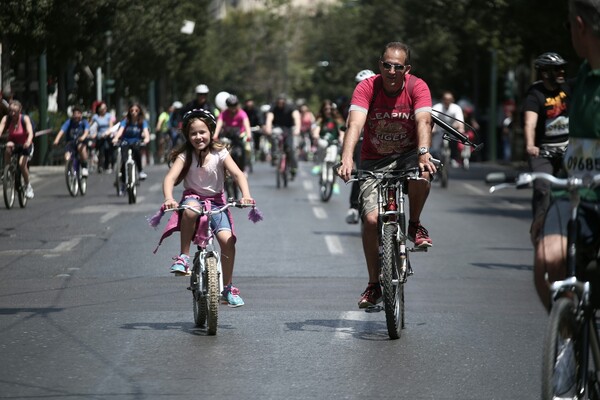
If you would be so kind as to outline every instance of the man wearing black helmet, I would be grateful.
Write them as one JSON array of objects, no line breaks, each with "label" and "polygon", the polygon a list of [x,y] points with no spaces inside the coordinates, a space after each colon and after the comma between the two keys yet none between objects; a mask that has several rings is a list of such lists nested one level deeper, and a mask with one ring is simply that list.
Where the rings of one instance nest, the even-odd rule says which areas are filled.
[{"label": "man wearing black helmet", "polygon": [[[563,156],[568,143],[569,131],[568,103],[571,91],[564,78],[566,61],[557,53],[547,52],[539,56],[535,61],[535,66],[539,80],[533,83],[528,90],[524,103],[524,131],[526,151],[529,157],[529,165],[532,172],[546,172],[556,176],[562,169]],[[545,181],[537,180],[534,185],[532,201],[533,219],[530,231],[532,243],[537,241],[539,230],[543,222],[543,218],[550,204],[550,185]]]}]

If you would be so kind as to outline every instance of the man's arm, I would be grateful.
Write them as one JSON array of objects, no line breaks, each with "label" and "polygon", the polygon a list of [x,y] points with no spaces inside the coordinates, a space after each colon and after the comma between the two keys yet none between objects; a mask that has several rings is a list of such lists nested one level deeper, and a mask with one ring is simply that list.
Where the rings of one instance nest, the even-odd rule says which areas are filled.
[{"label": "man's arm", "polygon": [[300,114],[298,110],[294,110],[292,113],[293,121],[294,119],[293,135],[300,135],[301,122],[301,118]]},{"label": "man's arm", "polygon": [[[429,149],[431,145],[432,133],[432,121],[430,112],[420,112],[415,115],[417,135],[417,152],[422,147]],[[432,173],[436,173],[436,167],[430,160],[431,156],[429,152],[418,155],[420,171],[428,171]]]},{"label": "man's arm", "polygon": [[342,164],[338,170],[338,174],[344,181],[348,181],[351,177],[352,168],[354,164],[353,159],[354,150],[360,136],[360,134],[366,122],[367,114],[361,111],[355,110],[349,112],[347,124],[347,128],[344,139],[342,153],[342,158],[341,160]]},{"label": "man's arm", "polygon": [[537,124],[538,118],[538,114],[533,111],[525,111],[524,118],[524,131],[525,145],[527,154],[533,157],[537,157],[539,154],[539,148],[535,144],[535,128]]}]

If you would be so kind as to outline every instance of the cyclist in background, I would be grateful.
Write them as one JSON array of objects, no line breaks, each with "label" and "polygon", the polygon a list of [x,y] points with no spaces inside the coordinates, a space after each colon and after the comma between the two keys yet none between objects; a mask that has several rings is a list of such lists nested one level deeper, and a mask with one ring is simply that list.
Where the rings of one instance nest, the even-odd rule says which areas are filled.
[{"label": "cyclist in background", "polygon": [[[220,208],[225,204],[224,189],[225,171],[231,174],[242,193],[241,203],[251,204],[255,202],[251,196],[246,176],[238,167],[222,144],[214,140],[216,123],[214,116],[206,110],[200,109],[185,113],[183,120],[183,133],[186,139],[185,145],[172,152],[169,160],[172,165],[163,182],[163,190],[165,198],[164,205],[166,209],[177,208],[179,204],[199,207],[201,201],[210,200],[212,208]],[[233,285],[232,280],[236,251],[235,246],[236,238],[234,233],[231,214],[227,212],[213,216],[209,222],[220,246],[224,288],[222,296],[229,306],[236,307],[244,305],[239,289]],[[171,272],[186,273],[190,267],[190,251],[191,243],[200,224],[197,224],[198,215],[191,211],[186,210],[179,214],[173,214],[172,219],[176,219],[180,222],[169,220],[167,227],[173,226],[163,234],[161,241],[176,230],[180,230],[180,253],[171,267]],[[173,188],[183,180],[184,191],[182,199],[178,202],[174,199]]]},{"label": "cyclist in background", "polygon": [[[166,147],[166,141],[171,140],[169,132],[169,124],[170,116],[175,109],[175,102],[166,109],[162,111],[158,116],[156,125],[155,130],[157,137],[157,158],[159,162],[163,162],[164,158],[164,154]],[[180,102],[176,102],[180,104]]]},{"label": "cyclist in background", "polygon": [[312,137],[312,130],[316,120],[314,115],[306,103],[302,103],[299,108],[300,118],[301,122],[300,133],[300,143],[298,147],[300,151],[303,161],[310,161],[313,154]]},{"label": "cyclist in background", "polygon": [[[438,112],[433,114],[442,120],[459,131],[459,132],[464,134],[464,124],[460,122],[465,120],[464,119],[462,108],[453,101],[455,101],[452,92],[448,91],[444,91],[442,94],[442,100],[433,106],[433,110]],[[441,154],[441,150],[443,146],[443,136],[444,130],[435,123],[433,128],[432,149],[433,154]],[[461,164],[455,158],[459,158],[457,147],[455,142],[448,143],[451,147],[451,161],[452,167],[457,167]]]},{"label": "cyclist in background", "polygon": [[13,153],[16,145],[22,146],[22,150],[20,150],[19,165],[26,187],[25,196],[30,199],[34,198],[34,193],[30,181],[28,163],[33,153],[33,140],[34,136],[32,124],[29,116],[22,113],[22,104],[17,100],[11,100],[8,109],[8,114],[2,117],[0,121],[0,137],[8,130],[8,136],[4,156],[4,165],[9,165]]},{"label": "cyclist in background", "polygon": [[214,136],[213,138],[216,142],[220,137],[225,137],[231,141],[231,147],[229,150],[233,157],[235,153],[234,159],[241,171],[245,171],[246,161],[245,143],[249,138],[251,131],[249,119],[245,111],[240,106],[238,96],[231,94],[226,100],[227,108],[218,115]]},{"label": "cyclist in background", "polygon": [[281,94],[270,108],[266,115],[265,126],[265,134],[271,136],[274,127],[279,127],[283,129],[284,135],[284,143],[286,151],[286,155],[289,161],[291,177],[292,181],[296,175],[298,164],[294,143],[294,136],[299,136],[301,123],[299,111],[295,107],[288,103],[285,95]]},{"label": "cyclist in background", "polygon": [[[346,216],[346,222],[349,224],[356,224],[360,221],[359,208],[359,189],[360,183],[357,181],[353,181],[350,194],[350,207]],[[353,169],[360,169],[360,156],[363,138],[362,132],[355,147],[353,157],[355,167]],[[375,75],[375,74],[371,69],[366,69],[358,72],[355,78],[356,84]]]},{"label": "cyclist in background", "polygon": [[[572,43],[577,55],[584,59],[576,78],[569,103],[569,145],[564,156],[565,164],[569,175],[582,177],[587,174],[600,174],[600,167],[596,162],[600,157],[600,104],[597,100],[600,96],[600,78],[597,73],[600,68],[600,3],[596,0],[569,0],[569,21]],[[570,203],[568,198],[563,197],[554,201],[548,210],[535,252],[534,275],[537,292],[544,306],[549,310],[551,305],[549,286],[554,281],[564,279],[566,275],[567,233],[567,225],[570,215]],[[578,264],[585,265],[590,261],[598,258],[600,243],[600,187],[593,190],[582,190],[579,214],[577,256],[582,258]]]},{"label": "cyclist in background", "polygon": [[343,132],[344,122],[338,111],[335,103],[328,99],[324,99],[320,108],[312,132],[312,137],[317,144],[316,161],[317,165],[313,166],[312,173],[316,175],[321,172],[321,164],[323,161],[327,148],[332,141],[336,140],[341,144],[343,140]]},{"label": "cyclist in background", "polygon": [[61,127],[53,143],[54,146],[58,145],[63,135],[65,135],[66,146],[65,147],[65,160],[67,160],[71,154],[71,150],[75,150],[78,152],[81,162],[81,172],[82,176],[86,177],[89,175],[87,162],[88,156],[86,140],[89,134],[89,124],[87,120],[83,118],[83,111],[81,107],[77,105],[74,105],[71,110],[72,114],[71,118],[66,120]]},{"label": "cyclist in background", "polygon": [[126,118],[120,122],[120,126],[113,140],[113,145],[118,145],[122,147],[122,163],[120,167],[122,172],[121,174],[122,184],[125,182],[125,174],[124,167],[128,148],[132,148],[132,155],[139,173],[139,177],[142,181],[148,177],[142,168],[141,154],[140,147],[135,144],[147,145],[150,140],[148,122],[145,118],[142,108],[138,103],[134,103],[129,108]]},{"label": "cyclist in background", "polygon": [[[426,83],[410,73],[410,51],[407,45],[399,42],[391,42],[386,45],[379,61],[380,74],[364,80],[357,85],[352,96],[342,154],[342,164],[338,170],[339,176],[346,181],[350,179],[354,163],[353,158],[354,149],[363,130],[364,137],[361,152],[361,169],[372,170],[400,169],[418,166],[422,173],[422,179],[408,181],[409,210],[408,237],[417,247],[424,248],[433,246],[427,230],[420,223],[420,217],[429,193],[432,176],[436,171],[436,167],[431,161],[430,153],[432,125],[431,115],[432,105],[431,94]],[[369,277],[369,283],[358,303],[361,309],[380,303],[382,294],[380,284],[377,189],[373,179],[361,183],[360,190],[361,212],[363,223],[362,236],[363,246]]]},{"label": "cyclist in background", "polygon": [[107,173],[112,173],[112,169],[114,165],[114,147],[112,144],[111,133],[110,131],[113,126],[113,116],[107,110],[107,106],[105,102],[99,102],[96,107],[96,112],[92,117],[91,121],[97,125],[97,136],[96,134],[98,150],[102,153],[103,164],[102,168]]},{"label": "cyclist in background", "polygon": [[[557,176],[562,170],[564,153],[568,145],[569,133],[569,127],[568,104],[571,93],[570,87],[565,81],[565,66],[567,62],[557,53],[548,52],[539,56],[535,61],[535,67],[539,80],[535,82],[529,87],[524,103],[524,134],[526,151],[529,157],[529,166],[532,172],[544,172]],[[537,179],[534,183],[532,201],[533,221],[531,225],[530,232],[532,243],[536,242],[543,218],[550,204],[550,183]]]},{"label": "cyclist in background", "polygon": [[195,109],[204,109],[209,111],[214,114],[218,114],[218,110],[212,103],[208,101],[208,97],[209,89],[206,84],[198,84],[195,89],[196,98],[185,105],[180,112],[182,116],[188,112]]},{"label": "cyclist in background", "polygon": [[247,114],[252,132],[254,146],[254,150],[255,154],[258,154],[260,150],[260,138],[262,134],[261,129],[263,122],[262,117],[260,111],[256,108],[255,103],[253,99],[246,99],[243,109]]}]

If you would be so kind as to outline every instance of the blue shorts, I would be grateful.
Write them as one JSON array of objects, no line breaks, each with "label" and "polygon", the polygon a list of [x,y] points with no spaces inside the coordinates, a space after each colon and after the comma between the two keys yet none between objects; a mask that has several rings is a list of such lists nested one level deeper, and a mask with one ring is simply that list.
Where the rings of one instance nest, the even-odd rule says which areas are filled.
[{"label": "blue shorts", "polygon": [[[231,227],[231,223],[229,220],[227,211],[219,214],[213,215],[211,216],[210,225],[212,232],[216,234],[221,231],[232,231]],[[180,205],[187,205],[194,206],[198,204],[199,200],[193,197],[187,197]],[[217,209],[222,207],[222,206],[211,202],[211,210]]]}]

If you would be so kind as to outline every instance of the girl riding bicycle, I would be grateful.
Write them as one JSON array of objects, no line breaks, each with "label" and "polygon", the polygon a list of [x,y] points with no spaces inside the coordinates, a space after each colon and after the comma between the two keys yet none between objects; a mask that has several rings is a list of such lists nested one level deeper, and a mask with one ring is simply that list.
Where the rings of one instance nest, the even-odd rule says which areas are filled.
[{"label": "girl riding bicycle", "polygon": [[[176,208],[181,204],[200,208],[201,202],[209,201],[212,208],[220,208],[225,204],[224,191],[225,171],[229,172],[241,190],[242,196],[241,203],[254,204],[250,193],[247,179],[224,146],[213,138],[216,125],[215,117],[209,111],[197,109],[186,113],[183,118],[183,132],[186,142],[170,154],[169,161],[171,166],[163,182],[163,191],[165,198],[163,206],[166,209]],[[244,304],[237,288],[233,286],[232,279],[235,256],[235,238],[231,213],[214,215],[209,223],[220,245],[224,288],[223,297],[230,306],[240,306]],[[190,263],[189,255],[191,243],[199,231],[198,215],[192,211],[186,210],[179,213],[173,213],[160,241],[178,229],[180,233],[180,252],[171,267],[171,272],[188,274]],[[183,181],[184,190],[182,198],[178,203],[173,196],[174,186]]]}]

